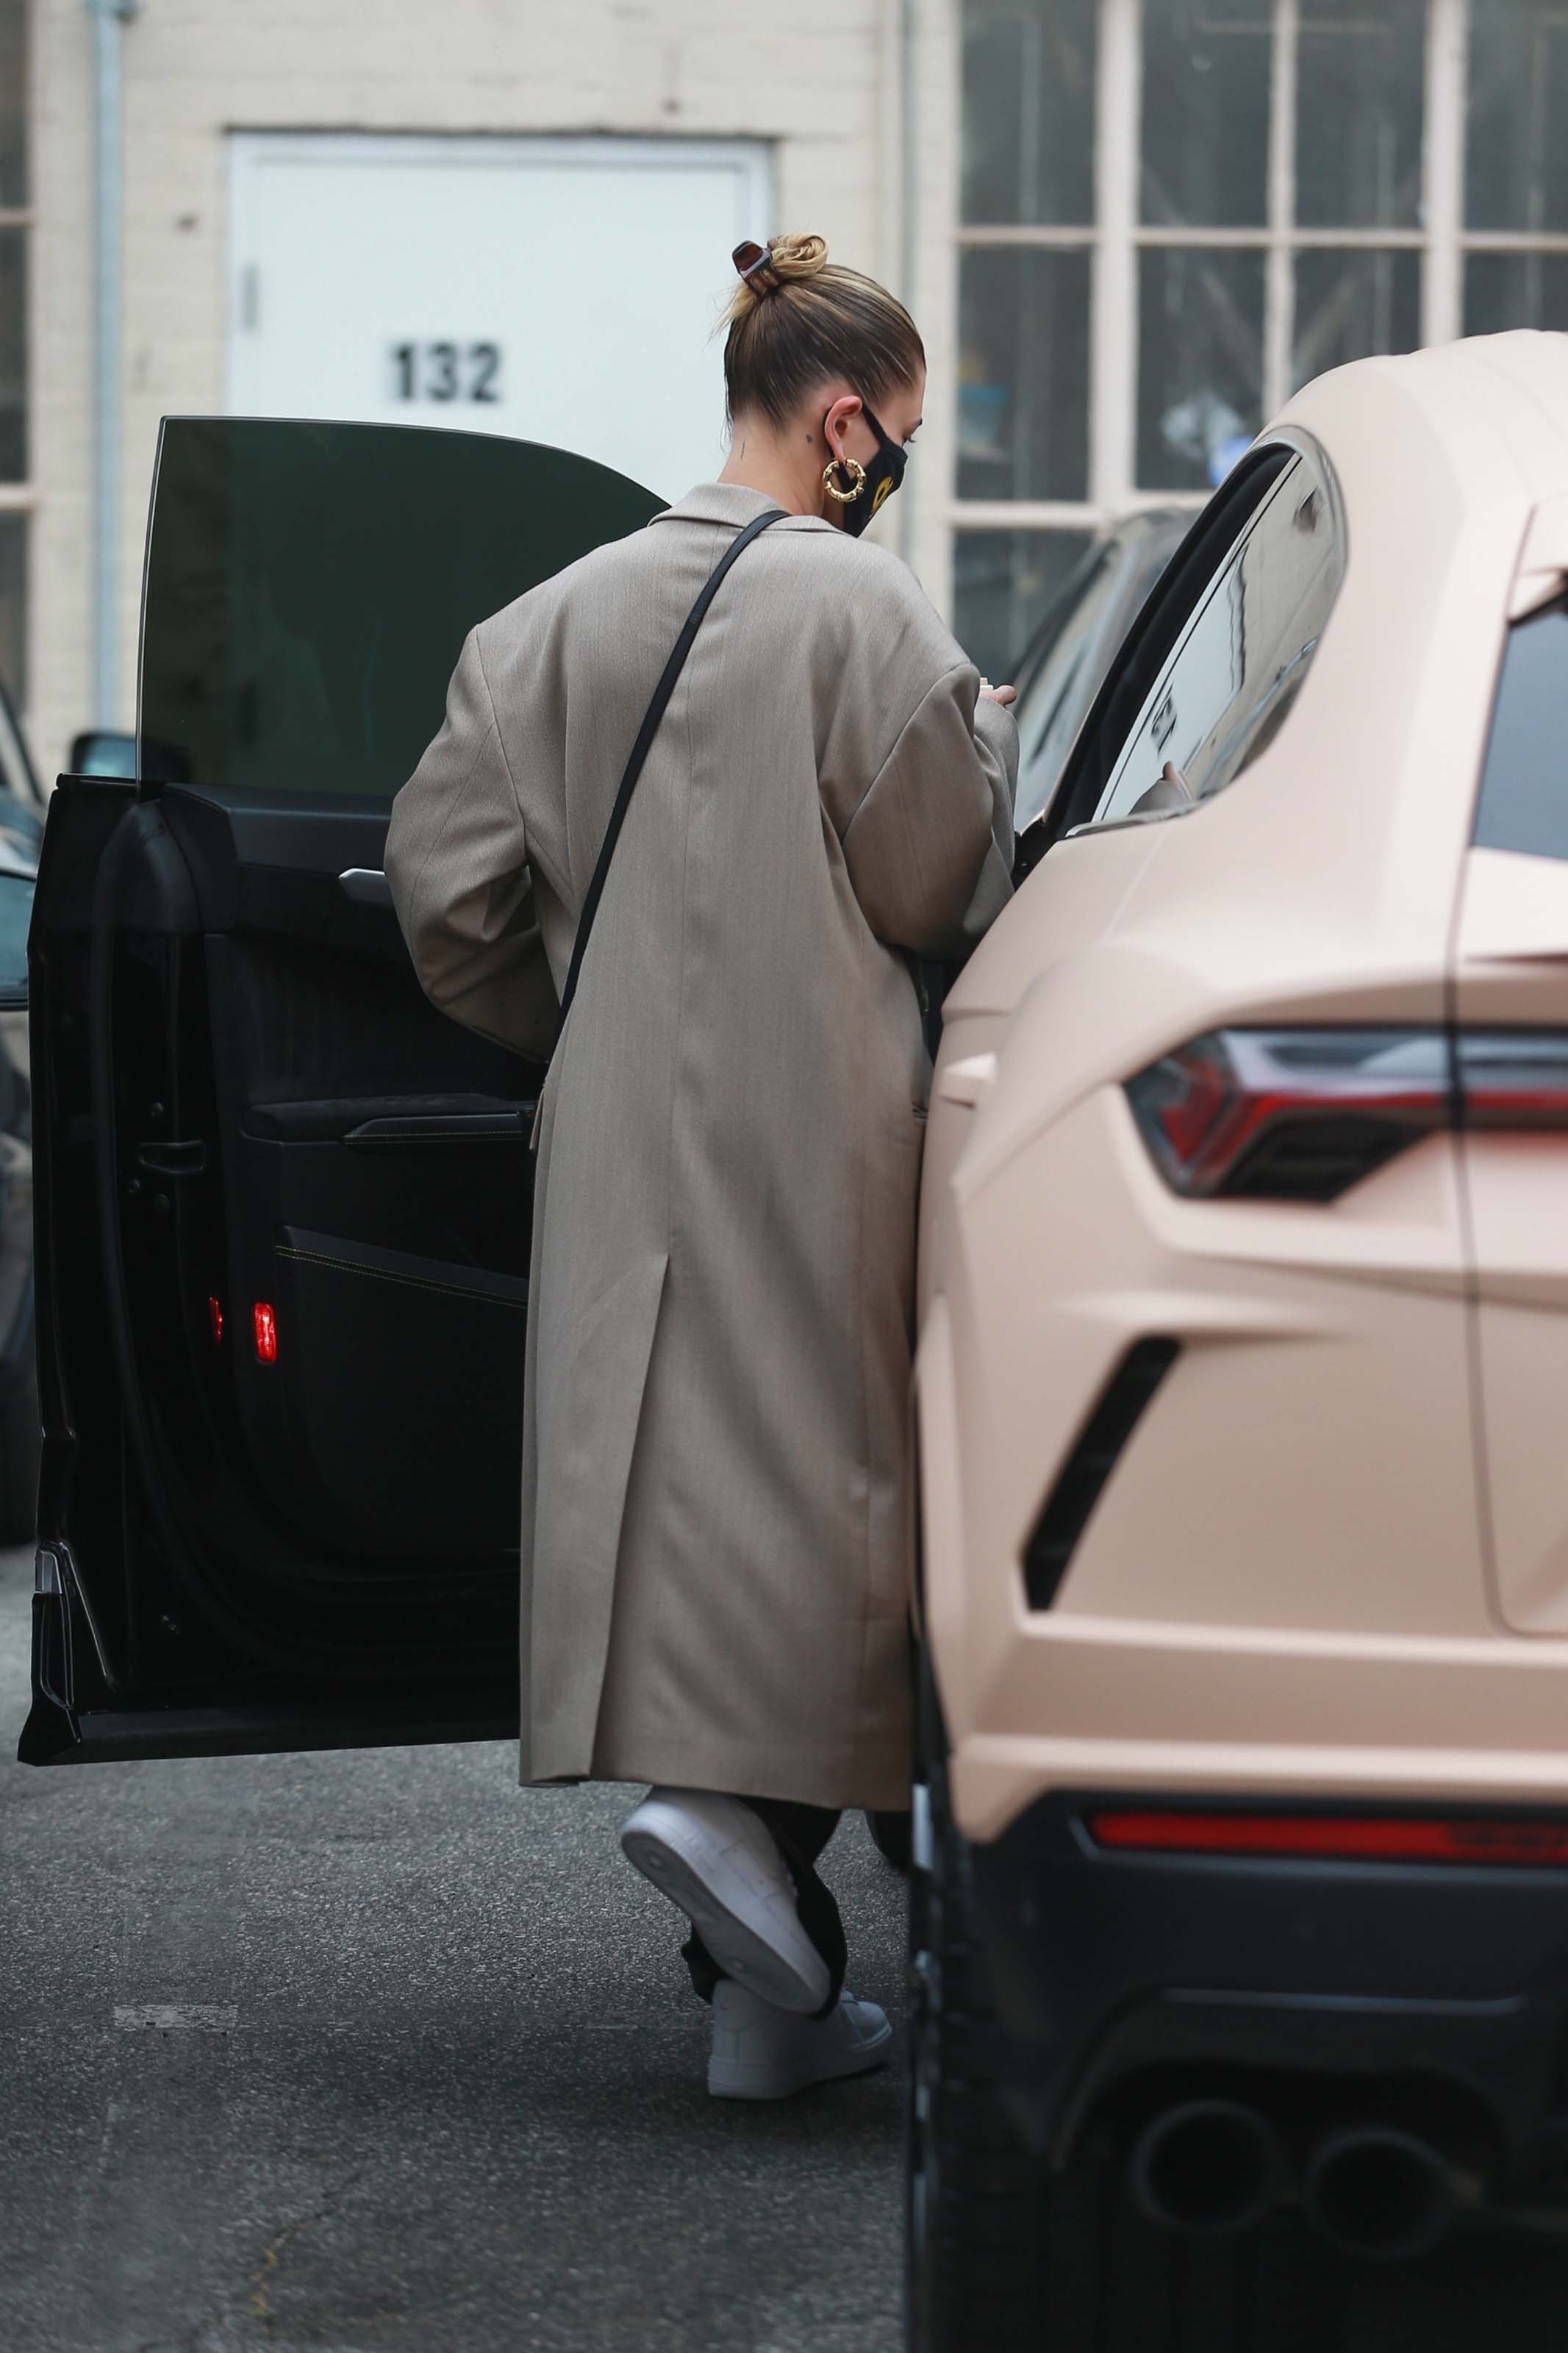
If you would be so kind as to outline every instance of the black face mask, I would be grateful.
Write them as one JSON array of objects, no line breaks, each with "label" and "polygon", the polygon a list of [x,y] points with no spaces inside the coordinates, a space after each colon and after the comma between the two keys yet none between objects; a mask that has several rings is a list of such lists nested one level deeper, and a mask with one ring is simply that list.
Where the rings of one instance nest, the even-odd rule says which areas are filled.
[{"label": "black face mask", "polygon": [[865,470],[859,495],[842,509],[844,527],[850,535],[858,536],[902,482],[908,461],[907,450],[890,439],[867,404],[862,403],[862,413],[878,443],[878,454]]}]

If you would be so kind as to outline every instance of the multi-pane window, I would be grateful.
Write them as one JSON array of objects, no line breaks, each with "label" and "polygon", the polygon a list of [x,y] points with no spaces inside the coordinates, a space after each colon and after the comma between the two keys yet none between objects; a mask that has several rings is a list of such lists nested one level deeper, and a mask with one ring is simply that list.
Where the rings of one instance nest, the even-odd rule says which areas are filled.
[{"label": "multi-pane window", "polygon": [[1466,155],[1463,317],[1467,333],[1518,326],[1568,329],[1568,6],[1563,0],[1471,0],[1468,28],[1468,132]]},{"label": "multi-pane window", "polygon": [[28,0],[0,0],[0,674],[20,700],[26,695],[27,552],[30,460],[28,400],[27,324],[31,181],[29,142]]},{"label": "multi-pane window", "polygon": [[963,199],[959,231],[958,448],[953,505],[955,619],[960,637],[994,676],[1005,670],[1093,530],[1134,505],[1199,505],[1264,422],[1303,382],[1352,358],[1510,325],[1568,326],[1568,0],[963,0]]}]

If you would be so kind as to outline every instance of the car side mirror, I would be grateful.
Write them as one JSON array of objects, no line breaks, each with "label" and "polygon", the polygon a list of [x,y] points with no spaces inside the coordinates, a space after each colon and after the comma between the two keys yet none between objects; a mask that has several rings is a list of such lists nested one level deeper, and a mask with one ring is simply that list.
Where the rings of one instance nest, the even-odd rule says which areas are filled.
[{"label": "car side mirror", "polygon": [[1159,778],[1142,794],[1127,813],[1132,817],[1149,816],[1188,807],[1194,805],[1194,795],[1184,773],[1172,762],[1167,759]]},{"label": "car side mirror", "polygon": [[78,733],[70,744],[69,772],[75,775],[133,779],[137,773],[135,734],[120,731],[90,730]]}]

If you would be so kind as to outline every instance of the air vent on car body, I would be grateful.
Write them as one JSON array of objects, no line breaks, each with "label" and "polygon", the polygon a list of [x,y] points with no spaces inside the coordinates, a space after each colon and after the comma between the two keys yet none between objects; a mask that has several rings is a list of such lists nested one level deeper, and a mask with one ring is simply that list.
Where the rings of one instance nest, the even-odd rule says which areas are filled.
[{"label": "air vent on car body", "polygon": [[1100,1396],[1046,1500],[1024,1553],[1024,1575],[1029,1608],[1042,1610],[1051,1608],[1072,1556],[1116,1464],[1154,1395],[1180,1353],[1179,1343],[1167,1337],[1144,1337],[1129,1348]]}]

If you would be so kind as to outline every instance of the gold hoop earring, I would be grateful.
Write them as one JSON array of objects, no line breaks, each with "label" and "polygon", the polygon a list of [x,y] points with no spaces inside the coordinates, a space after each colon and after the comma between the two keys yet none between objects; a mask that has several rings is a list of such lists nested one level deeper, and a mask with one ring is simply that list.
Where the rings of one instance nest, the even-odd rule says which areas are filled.
[{"label": "gold hoop earring", "polygon": [[[830,459],[823,472],[823,486],[828,496],[842,504],[851,503],[861,495],[866,480],[866,469],[850,456],[841,459]],[[848,472],[853,478],[851,490],[846,491],[839,488],[834,478],[836,470]]]}]

